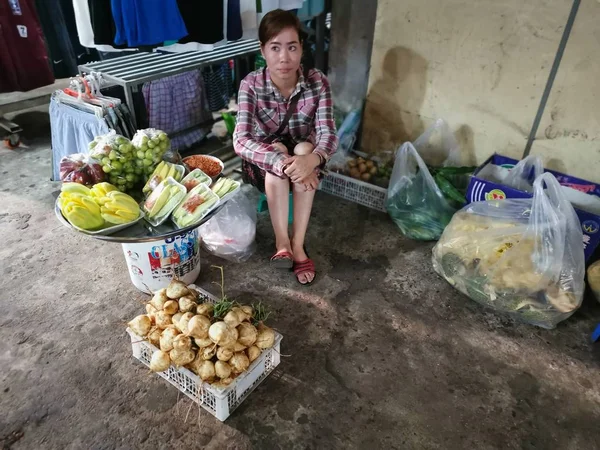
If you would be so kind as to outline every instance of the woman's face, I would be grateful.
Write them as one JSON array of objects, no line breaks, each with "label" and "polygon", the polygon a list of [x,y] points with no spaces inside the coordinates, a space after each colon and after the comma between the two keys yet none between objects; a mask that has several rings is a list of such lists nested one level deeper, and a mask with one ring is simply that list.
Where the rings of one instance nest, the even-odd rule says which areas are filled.
[{"label": "woman's face", "polygon": [[295,78],[300,65],[302,54],[302,49],[296,29],[292,28],[286,28],[266,43],[261,49],[262,54],[265,59],[271,75],[282,80],[287,80]]}]

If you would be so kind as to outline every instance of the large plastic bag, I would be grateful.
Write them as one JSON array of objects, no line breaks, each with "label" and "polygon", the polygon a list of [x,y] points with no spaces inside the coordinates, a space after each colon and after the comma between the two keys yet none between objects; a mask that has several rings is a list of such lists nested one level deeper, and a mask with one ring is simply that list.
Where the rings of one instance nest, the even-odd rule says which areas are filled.
[{"label": "large plastic bag", "polygon": [[257,215],[255,207],[246,195],[242,192],[238,191],[215,216],[199,228],[203,246],[207,252],[233,262],[242,262],[248,260],[255,251],[255,242]]},{"label": "large plastic bag", "polygon": [[533,191],[533,182],[544,172],[543,163],[540,157],[535,155],[530,155],[522,160],[510,170],[507,176],[503,181],[505,185],[516,189],[530,193]]},{"label": "large plastic bag", "polygon": [[[455,211],[464,204],[464,200],[454,186],[467,187],[462,175],[451,175],[447,178],[442,174],[436,175],[438,182],[434,179],[426,164],[437,167],[454,167],[460,164],[460,148],[444,120],[439,119],[415,141],[414,145],[409,142],[403,144],[397,152],[388,189],[386,209],[403,234],[412,239],[423,240],[435,240],[439,238]],[[444,183],[446,189],[443,193],[438,184]]]},{"label": "large plastic bag", "polygon": [[433,268],[457,289],[474,300],[495,310],[510,314],[522,321],[545,328],[554,328],[556,324],[572,315],[582,302],[584,287],[585,264],[582,240],[582,230],[574,209],[565,197],[556,178],[551,173],[545,173],[535,180],[533,188],[533,198],[483,201],[472,203],[455,214],[433,251]]}]

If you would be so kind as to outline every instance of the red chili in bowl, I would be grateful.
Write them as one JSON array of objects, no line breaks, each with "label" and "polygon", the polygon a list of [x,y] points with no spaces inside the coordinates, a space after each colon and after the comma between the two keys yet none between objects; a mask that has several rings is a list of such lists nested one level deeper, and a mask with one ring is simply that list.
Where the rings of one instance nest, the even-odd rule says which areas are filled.
[{"label": "red chili in bowl", "polygon": [[220,174],[222,170],[222,168],[218,161],[207,157],[203,155],[195,155],[187,157],[182,161],[192,170],[198,168],[210,177],[214,177]]}]

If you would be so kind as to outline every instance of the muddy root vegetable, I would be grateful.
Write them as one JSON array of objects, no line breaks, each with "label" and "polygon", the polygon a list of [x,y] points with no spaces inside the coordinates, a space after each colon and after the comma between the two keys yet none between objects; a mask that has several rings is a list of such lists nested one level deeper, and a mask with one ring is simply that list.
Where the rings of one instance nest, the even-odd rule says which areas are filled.
[{"label": "muddy root vegetable", "polygon": [[147,314],[151,319],[154,323],[155,318],[155,314],[159,311],[150,303],[147,303],[145,306],[146,312]]},{"label": "muddy root vegetable", "polygon": [[237,328],[239,335],[238,342],[246,347],[250,347],[255,343],[257,339],[258,333],[257,329],[251,323],[247,322],[242,322]]},{"label": "muddy root vegetable", "polygon": [[180,334],[179,330],[174,327],[169,327],[164,330],[161,334],[159,341],[159,345],[161,350],[165,352],[170,352],[173,348],[173,342],[176,336]]},{"label": "muddy root vegetable", "polygon": [[197,303],[200,297],[199,296],[199,292],[192,288],[191,289],[188,285],[188,292],[187,296],[191,297],[194,301],[195,302]]},{"label": "muddy root vegetable", "polygon": [[174,314],[171,319],[172,320],[172,324],[176,326],[177,327],[179,320],[183,315],[183,313],[179,312],[175,314]]},{"label": "muddy root vegetable", "polygon": [[247,349],[247,353],[250,363],[251,363],[259,357],[261,353],[261,349],[258,347],[254,345],[255,346],[252,346]]},{"label": "muddy root vegetable", "polygon": [[192,341],[189,337],[182,334],[179,334],[174,338],[173,343],[173,349],[176,350],[180,351],[191,350],[192,345]]},{"label": "muddy root vegetable", "polygon": [[177,280],[172,280],[166,289],[166,296],[171,299],[178,299],[191,293],[186,284],[181,281]]},{"label": "muddy root vegetable", "polygon": [[215,344],[210,340],[211,339],[207,337],[205,338],[195,338],[194,341],[195,343],[200,349],[206,347],[213,345]]},{"label": "muddy root vegetable", "polygon": [[184,296],[179,299],[179,310],[184,313],[190,312],[196,310],[196,303],[191,296]]},{"label": "muddy root vegetable", "polygon": [[203,303],[197,306],[197,314],[205,316],[209,318],[211,318],[213,314],[214,308],[213,304],[209,303]]},{"label": "muddy root vegetable", "polygon": [[223,321],[219,321],[211,325],[209,329],[209,337],[212,342],[222,347],[232,347],[236,343],[238,336],[238,332],[236,328],[231,327]]},{"label": "muddy root vegetable", "polygon": [[238,341],[236,341],[236,342],[231,348],[235,354],[237,352],[243,352],[248,347],[242,344]]},{"label": "muddy root vegetable", "polygon": [[212,361],[204,360],[200,365],[198,369],[198,376],[204,381],[210,381],[214,380],[216,374],[215,371],[215,366]]},{"label": "muddy root vegetable", "polygon": [[179,331],[183,333],[187,333],[187,329],[189,322],[194,315],[194,313],[190,312],[186,312],[181,316],[176,325]]},{"label": "muddy root vegetable", "polygon": [[231,377],[232,370],[231,366],[226,362],[218,360],[215,364],[215,372],[217,377],[222,379]]},{"label": "muddy root vegetable", "polygon": [[254,314],[253,306],[245,305],[241,307],[241,308],[248,318],[249,321],[253,316]]},{"label": "muddy root vegetable", "polygon": [[241,322],[248,321],[251,319],[251,315],[247,314],[245,310],[241,307],[238,306],[231,309],[234,311],[238,316]]},{"label": "muddy root vegetable", "polygon": [[201,315],[196,315],[191,318],[188,323],[187,330],[187,335],[195,338],[204,338],[208,337],[208,332],[210,328],[211,324],[210,319],[205,316]]},{"label": "muddy root vegetable", "polygon": [[275,331],[261,323],[257,329],[258,333],[255,345],[261,349],[267,349],[273,347],[275,340]]},{"label": "muddy root vegetable", "polygon": [[182,351],[174,349],[169,352],[169,356],[171,360],[176,366],[181,367],[186,365],[192,362],[196,357],[195,353],[191,350],[182,350]]},{"label": "muddy root vegetable", "polygon": [[245,317],[246,316],[242,313],[243,318],[242,316],[241,318],[237,311],[231,310],[225,316],[223,320],[226,324],[233,328],[235,328],[242,322]]},{"label": "muddy root vegetable", "polygon": [[150,370],[154,372],[162,372],[168,369],[171,363],[170,359],[169,354],[160,350],[156,350],[152,355],[150,363]]},{"label": "muddy root vegetable", "polygon": [[162,331],[161,329],[154,327],[149,333],[147,337],[148,341],[153,345],[157,347],[160,345],[160,338]]},{"label": "muddy root vegetable", "polygon": [[238,374],[243,372],[249,368],[250,362],[248,356],[243,352],[236,352],[228,362],[232,368],[234,373]]},{"label": "muddy root vegetable", "polygon": [[166,329],[168,326],[172,325],[172,316],[168,314],[163,310],[159,311],[155,314],[155,322],[157,327],[161,329]]},{"label": "muddy root vegetable", "polygon": [[230,360],[234,353],[233,350],[229,348],[219,347],[217,351],[217,356],[218,360],[226,362]]},{"label": "muddy root vegetable", "polygon": [[165,303],[169,300],[166,294],[166,289],[161,289],[155,293],[149,303],[157,310],[162,310]]},{"label": "muddy root vegetable", "polygon": [[212,388],[213,387],[220,389],[224,389],[228,386],[233,382],[233,378],[229,377],[229,378],[219,380],[219,381],[212,384]]},{"label": "muddy root vegetable", "polygon": [[201,354],[201,358],[204,360],[210,360],[215,356],[217,347],[215,344],[205,347],[200,350],[199,349],[199,354]]},{"label": "muddy root vegetable", "polygon": [[128,323],[129,328],[138,336],[145,337],[149,332],[152,326],[152,321],[148,315],[138,315]]},{"label": "muddy root vegetable", "polygon": [[173,300],[166,301],[163,307],[163,311],[167,314],[172,315],[176,314],[179,310],[179,306],[178,302]]}]

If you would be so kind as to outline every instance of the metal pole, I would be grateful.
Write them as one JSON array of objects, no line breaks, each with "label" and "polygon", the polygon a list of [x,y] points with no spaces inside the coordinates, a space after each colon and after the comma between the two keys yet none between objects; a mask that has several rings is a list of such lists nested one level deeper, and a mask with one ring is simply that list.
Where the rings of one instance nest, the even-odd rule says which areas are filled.
[{"label": "metal pole", "polygon": [[529,155],[539,127],[554,81],[560,65],[578,10],[581,0],[574,0],[557,52],[548,78],[547,83],[540,102],[535,119],[530,132],[523,155],[523,159]]}]

